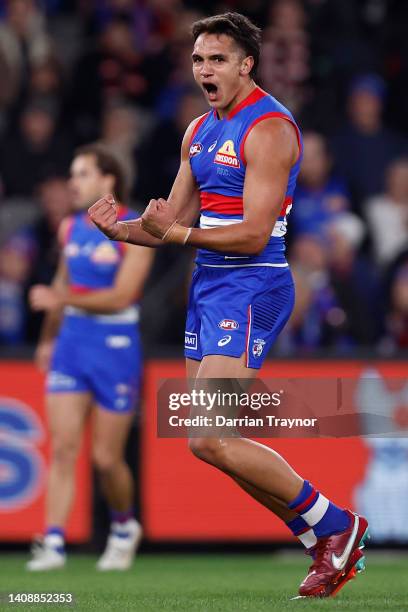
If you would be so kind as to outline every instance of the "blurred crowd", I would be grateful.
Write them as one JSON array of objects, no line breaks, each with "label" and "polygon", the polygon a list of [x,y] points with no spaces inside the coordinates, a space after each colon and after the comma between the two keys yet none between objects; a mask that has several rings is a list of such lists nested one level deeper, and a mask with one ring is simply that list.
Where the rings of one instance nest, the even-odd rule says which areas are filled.
[{"label": "blurred crowd", "polygon": [[[312,354],[320,348],[349,356],[362,347],[388,356],[408,347],[408,51],[408,4],[402,0],[225,0],[0,0],[0,299],[0,345],[31,344],[38,337],[39,319],[26,308],[27,289],[35,282],[50,282],[58,259],[56,228],[71,209],[68,174],[75,147],[98,139],[110,144],[128,168],[133,206],[141,211],[151,197],[166,197],[178,168],[181,137],[192,118],[206,111],[205,100],[192,82],[190,24],[199,17],[229,10],[242,11],[264,29],[264,46],[257,82],[292,110],[304,133],[304,161],[289,223],[288,254],[298,288],[294,313],[275,350],[280,355]],[[148,345],[181,345],[188,280],[193,252],[167,246],[158,256],[145,294],[145,337]]]}]

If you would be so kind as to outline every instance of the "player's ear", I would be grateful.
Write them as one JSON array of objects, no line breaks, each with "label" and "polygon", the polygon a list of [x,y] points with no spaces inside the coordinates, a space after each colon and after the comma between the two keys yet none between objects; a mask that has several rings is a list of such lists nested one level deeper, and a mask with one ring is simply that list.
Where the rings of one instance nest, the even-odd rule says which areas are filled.
[{"label": "player's ear", "polygon": [[252,56],[248,56],[243,59],[241,64],[240,73],[243,76],[249,75],[252,69],[254,64],[254,60]]}]

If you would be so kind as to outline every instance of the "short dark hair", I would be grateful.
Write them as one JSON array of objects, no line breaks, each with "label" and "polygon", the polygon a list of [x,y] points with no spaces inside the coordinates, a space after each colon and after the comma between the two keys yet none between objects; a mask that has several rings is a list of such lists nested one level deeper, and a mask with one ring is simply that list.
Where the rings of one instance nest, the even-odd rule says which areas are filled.
[{"label": "short dark hair", "polygon": [[112,175],[115,180],[114,189],[113,187],[114,194],[118,201],[122,203],[126,202],[128,195],[128,178],[124,167],[122,163],[115,153],[106,145],[100,142],[96,142],[78,147],[75,151],[74,158],[83,155],[91,155],[95,157],[97,167],[103,175]]},{"label": "short dark hair", "polygon": [[226,13],[217,15],[197,21],[192,25],[192,35],[195,42],[200,35],[204,33],[213,34],[224,34],[231,37],[241,49],[245,52],[246,56],[252,56],[254,60],[254,65],[249,76],[255,76],[259,62],[261,43],[261,30],[245,16],[239,13],[233,12]]}]

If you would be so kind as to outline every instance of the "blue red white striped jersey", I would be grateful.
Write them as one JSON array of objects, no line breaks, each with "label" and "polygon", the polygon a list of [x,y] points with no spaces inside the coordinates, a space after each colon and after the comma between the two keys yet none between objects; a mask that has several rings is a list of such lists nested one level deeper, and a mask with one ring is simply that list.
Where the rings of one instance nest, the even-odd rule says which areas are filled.
[{"label": "blue red white striped jersey", "polygon": [[[73,215],[69,221],[69,227],[65,237],[65,243],[63,247],[63,252],[69,276],[69,289],[75,293],[83,293],[112,287],[125,253],[126,246],[121,242],[110,241],[91,221],[86,211],[82,211]],[[101,322],[134,323],[138,320],[138,311],[134,305],[123,311],[109,315],[90,315],[81,309],[68,306],[65,310],[65,315],[81,316],[94,319]],[[120,220],[129,220],[135,218],[135,213],[124,207],[120,207],[118,216]]]},{"label": "blue red white striped jersey", "polygon": [[292,205],[292,200],[302,156],[302,143],[300,131],[290,112],[274,98],[257,86],[247,98],[240,103],[224,119],[219,119],[217,113],[213,110],[202,116],[196,124],[190,142],[190,164],[199,189],[201,202],[200,227],[205,229],[238,223],[243,220],[243,196],[246,162],[244,152],[245,141],[252,128],[261,121],[276,116],[288,121],[295,127],[299,145],[299,157],[290,172],[285,196],[279,216],[275,224],[269,242],[261,254],[252,256],[242,256],[232,253],[228,254],[200,249],[197,256],[197,263],[214,266],[233,267],[251,265],[259,265],[286,266],[284,237],[286,233],[287,217]]}]

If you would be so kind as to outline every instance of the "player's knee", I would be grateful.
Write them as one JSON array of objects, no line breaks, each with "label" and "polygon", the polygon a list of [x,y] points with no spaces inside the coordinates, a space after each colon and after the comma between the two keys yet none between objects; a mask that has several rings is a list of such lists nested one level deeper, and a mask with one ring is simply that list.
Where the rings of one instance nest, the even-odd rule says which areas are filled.
[{"label": "player's knee", "polygon": [[53,463],[62,468],[70,468],[75,464],[78,452],[78,445],[76,441],[72,441],[64,439],[58,439],[53,441],[52,448],[52,454],[51,459]]},{"label": "player's knee", "polygon": [[94,465],[98,472],[106,474],[113,472],[115,468],[118,463],[117,457],[104,449],[95,448],[93,451],[93,461]]},{"label": "player's knee", "polygon": [[223,450],[222,441],[215,438],[198,437],[189,439],[189,447],[192,453],[198,458],[208,463],[222,467],[224,451]]}]

